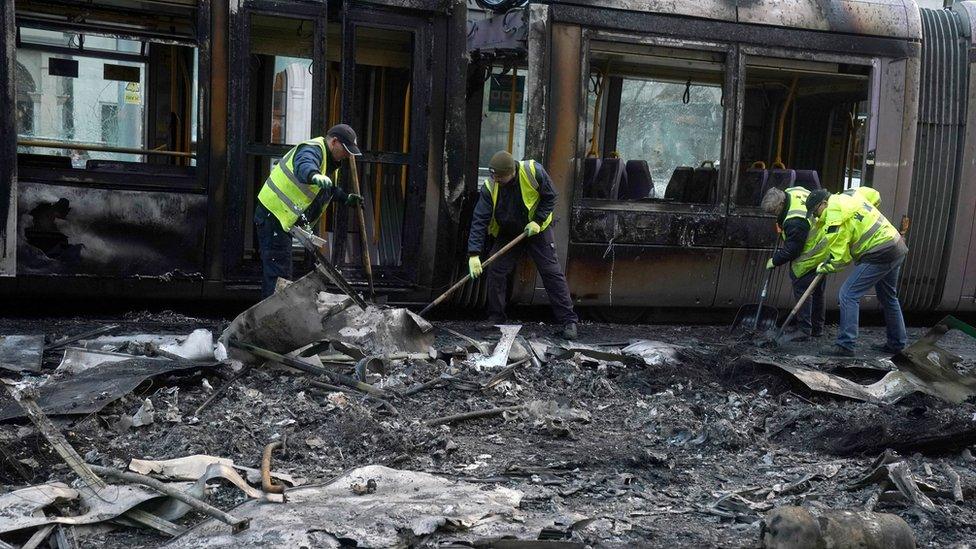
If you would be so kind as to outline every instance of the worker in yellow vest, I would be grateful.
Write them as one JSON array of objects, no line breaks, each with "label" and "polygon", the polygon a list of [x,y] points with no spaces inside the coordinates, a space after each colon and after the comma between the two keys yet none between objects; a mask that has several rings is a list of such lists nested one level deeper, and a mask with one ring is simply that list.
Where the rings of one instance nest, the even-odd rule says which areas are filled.
[{"label": "worker in yellow vest", "polygon": [[[761,207],[765,212],[776,216],[783,244],[767,262],[766,268],[770,269],[789,263],[794,299],[799,299],[816,277],[816,268],[827,257],[827,244],[823,234],[822,226],[809,220],[805,203],[811,191],[803,187],[791,187],[784,190],[774,187],[769,189],[763,197]],[[792,341],[805,341],[812,337],[817,339],[823,335],[825,316],[824,282],[820,282],[796,315],[797,328],[791,338]]]},{"label": "worker in yellow vest", "polygon": [[523,250],[531,256],[540,274],[556,319],[562,326],[561,335],[567,339],[576,339],[578,318],[573,308],[567,282],[556,255],[554,238],[549,228],[556,199],[556,194],[550,178],[542,166],[532,160],[517,162],[508,151],[500,151],[493,156],[489,164],[490,176],[479,191],[479,199],[474,211],[468,240],[469,272],[473,279],[483,274],[480,256],[488,233],[495,238],[489,257],[523,232],[528,236],[516,249],[497,259],[489,266],[487,284],[489,321],[504,324],[508,287],[507,280]]},{"label": "worker in yellow vest", "polygon": [[874,188],[862,186],[845,190],[842,194],[854,197],[859,196],[870,203],[875,208],[880,208],[881,197],[879,192]]},{"label": "worker in yellow vest", "polygon": [[817,268],[817,273],[834,273],[853,261],[856,266],[839,291],[840,321],[837,339],[828,354],[845,357],[854,356],[859,320],[859,302],[871,287],[875,288],[877,298],[883,310],[886,326],[886,343],[873,346],[878,352],[897,353],[907,345],[907,334],[897,292],[899,273],[909,250],[899,232],[871,202],[871,198],[863,193],[845,194],[832,194],[821,190],[812,192],[807,200],[807,209],[823,223],[829,251],[828,257]]},{"label": "worker in yellow vest", "polygon": [[273,292],[278,278],[290,279],[292,275],[292,237],[289,231],[298,223],[311,230],[311,225],[334,198],[350,206],[362,206],[362,196],[345,192],[338,184],[340,161],[354,155],[361,155],[354,130],[344,123],[331,128],[324,137],[317,137],[296,145],[274,167],[259,192],[254,220],[262,263],[262,297],[269,297]]}]

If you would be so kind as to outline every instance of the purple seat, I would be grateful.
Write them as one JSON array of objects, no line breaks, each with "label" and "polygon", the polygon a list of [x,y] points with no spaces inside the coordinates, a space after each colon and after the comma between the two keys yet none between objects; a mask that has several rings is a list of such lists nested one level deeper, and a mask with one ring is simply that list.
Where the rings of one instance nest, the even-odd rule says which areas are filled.
[{"label": "purple seat", "polygon": [[617,158],[604,158],[593,182],[589,189],[589,198],[617,200],[620,186],[625,183],[626,177],[624,160]]},{"label": "purple seat", "polygon": [[761,201],[762,193],[762,189],[766,188],[766,184],[768,180],[768,170],[757,168],[750,168],[744,173],[740,179],[737,193],[736,204],[743,206],[759,206]]},{"label": "purple seat", "polygon": [[795,186],[801,186],[811,191],[817,190],[822,188],[817,170],[796,170],[796,175]]},{"label": "purple seat", "polygon": [[630,160],[626,162],[626,183],[621,185],[618,194],[618,198],[622,200],[639,200],[645,198],[654,198],[654,188],[652,179],[647,162],[643,160]]}]

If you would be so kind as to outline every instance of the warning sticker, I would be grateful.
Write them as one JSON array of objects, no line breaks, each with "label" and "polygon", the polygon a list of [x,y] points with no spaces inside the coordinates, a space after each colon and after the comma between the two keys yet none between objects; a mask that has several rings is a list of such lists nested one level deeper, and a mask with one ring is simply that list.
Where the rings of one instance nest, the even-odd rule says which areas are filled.
[{"label": "warning sticker", "polygon": [[124,102],[127,104],[141,104],[141,95],[140,84],[136,82],[130,82],[126,84],[124,95]]}]

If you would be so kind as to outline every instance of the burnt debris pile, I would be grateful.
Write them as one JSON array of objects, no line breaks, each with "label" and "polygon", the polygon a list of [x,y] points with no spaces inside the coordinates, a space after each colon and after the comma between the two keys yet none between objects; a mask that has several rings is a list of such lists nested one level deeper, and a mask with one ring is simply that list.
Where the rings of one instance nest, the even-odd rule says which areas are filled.
[{"label": "burnt debris pile", "polygon": [[229,322],[164,315],[131,315],[103,324],[90,321],[1,321],[0,354],[5,390],[0,400],[0,546],[29,547],[339,547],[445,547],[724,546],[813,547],[831,540],[868,547],[948,546],[976,538],[976,433],[973,373],[976,353],[966,325],[947,318],[896,357],[871,354],[840,360],[819,359],[804,345],[787,343],[774,350],[728,339],[721,328],[588,324],[580,343],[557,340],[538,324],[487,325],[464,322],[431,323],[405,309],[369,304],[364,308],[346,296],[329,293],[321,279],[312,275],[289,285]]}]

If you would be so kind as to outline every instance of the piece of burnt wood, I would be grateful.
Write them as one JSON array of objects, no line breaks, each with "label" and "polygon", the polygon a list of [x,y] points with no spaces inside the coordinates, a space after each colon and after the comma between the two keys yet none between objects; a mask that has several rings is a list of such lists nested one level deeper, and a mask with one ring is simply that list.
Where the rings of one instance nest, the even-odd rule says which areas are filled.
[{"label": "piece of burnt wood", "polygon": [[[107,487],[106,483],[83,461],[81,457],[64,436],[43,412],[33,399],[32,395],[15,391],[13,387],[7,385],[8,394],[19,404],[38,430],[72,470],[92,489],[97,490]],[[153,528],[171,536],[177,536],[183,532],[183,528],[171,522],[145,511],[134,509],[129,509],[124,516],[141,524]]]}]

